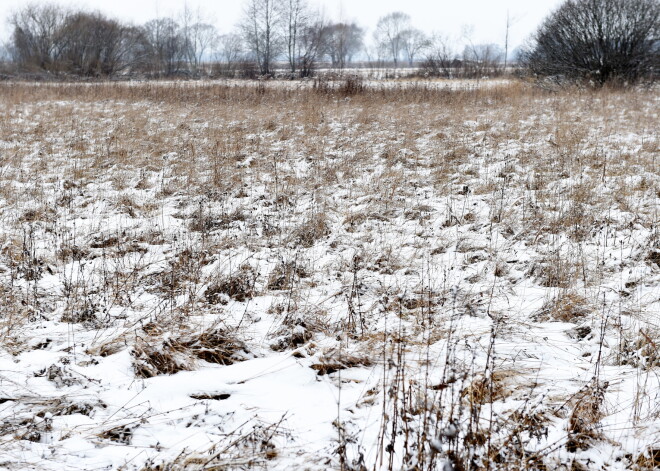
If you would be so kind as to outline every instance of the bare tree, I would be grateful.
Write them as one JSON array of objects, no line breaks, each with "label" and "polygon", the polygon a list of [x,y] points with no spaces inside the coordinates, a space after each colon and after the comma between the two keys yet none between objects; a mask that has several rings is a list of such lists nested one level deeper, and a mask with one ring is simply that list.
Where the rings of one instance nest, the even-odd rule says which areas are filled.
[{"label": "bare tree", "polygon": [[509,11],[507,10],[506,24],[505,33],[504,56],[504,68],[505,72],[506,72],[508,60],[509,44],[509,37],[511,25],[511,20]]},{"label": "bare tree", "polygon": [[191,66],[194,72],[198,72],[205,57],[213,47],[213,46],[218,40],[218,36],[216,28],[212,25],[206,23],[196,22],[190,29],[191,32],[189,44],[192,52],[189,55],[193,58]]},{"label": "bare tree", "polygon": [[429,45],[425,51],[426,53],[424,62],[422,64],[422,69],[427,75],[432,76],[451,78],[454,74],[457,65],[456,55],[453,49],[449,38],[440,34],[436,33],[429,40]]},{"label": "bare tree", "polygon": [[327,32],[325,20],[320,12],[312,10],[306,0],[282,0],[281,7],[283,26],[283,38],[290,71],[292,75],[297,74],[304,78],[311,75],[318,57],[322,54]]},{"label": "bare tree", "polygon": [[195,21],[195,15],[187,0],[184,0],[183,7],[178,16],[177,28],[181,43],[181,52],[183,60],[187,63],[190,70],[195,71],[196,69],[196,53],[195,53],[192,35],[192,26]]},{"label": "bare tree", "polygon": [[55,67],[65,46],[64,39],[61,35],[62,28],[70,12],[55,4],[48,3],[44,4],[31,3],[12,14],[9,21],[13,29],[12,44],[16,61],[23,66],[51,70]]},{"label": "bare tree", "polygon": [[301,38],[306,29],[310,28],[311,14],[308,4],[306,0],[281,0],[280,6],[281,10],[283,29],[283,36],[290,72],[294,74],[297,68],[300,54]]},{"label": "bare tree", "polygon": [[463,73],[472,77],[481,77],[501,73],[501,67],[504,57],[504,52],[500,45],[491,43],[487,44],[474,44],[470,43],[464,47],[463,56]]},{"label": "bare tree", "polygon": [[242,37],[236,33],[229,33],[220,36],[218,40],[217,60],[223,63],[226,71],[227,75],[234,75],[236,65],[243,60],[244,49]]},{"label": "bare tree", "polygon": [[322,49],[324,54],[330,58],[333,68],[343,69],[347,64],[351,62],[353,56],[359,52],[363,47],[364,30],[354,23],[348,23],[338,22],[323,27],[322,35],[323,43]]},{"label": "bare tree", "polygon": [[374,34],[374,38],[376,43],[379,47],[383,54],[387,55],[392,59],[395,69],[398,65],[399,59],[403,46],[403,32],[410,29],[410,16],[402,12],[393,12],[381,17],[378,22]]},{"label": "bare tree", "polygon": [[0,63],[8,62],[11,58],[10,46],[7,44],[0,44]]},{"label": "bare tree", "polygon": [[64,70],[78,75],[93,76],[110,76],[129,66],[133,61],[132,53],[135,46],[135,41],[139,40],[134,31],[124,26],[116,20],[108,18],[99,13],[76,12],[68,16],[60,31],[59,35],[63,40],[63,48],[60,59]]},{"label": "bare tree", "polygon": [[218,39],[217,29],[211,24],[204,22],[205,16],[201,9],[193,11],[186,2],[180,16],[181,29],[180,33],[182,37],[183,45],[183,53],[188,64],[189,70],[193,73],[198,73],[203,60]]},{"label": "bare tree", "polygon": [[140,30],[125,25],[100,13],[67,10],[52,4],[37,5],[29,4],[13,14],[10,21],[14,28],[11,45],[12,54],[15,61],[25,67],[36,69],[87,76],[111,76],[134,66],[144,55],[144,39]]},{"label": "bare tree", "polygon": [[327,42],[326,36],[328,31],[323,18],[319,13],[316,20],[305,27],[302,31],[299,43],[299,57],[298,55],[300,77],[310,77],[313,73],[317,61],[322,55]]},{"label": "bare tree", "polygon": [[115,72],[134,71],[144,70],[145,65],[148,65],[150,54],[150,46],[148,41],[144,34],[143,28],[136,26],[128,26],[124,25],[122,31],[122,38],[117,51],[116,55],[118,59],[118,65]]},{"label": "bare tree", "polygon": [[281,50],[282,42],[281,26],[282,22],[281,8],[277,8],[277,4],[275,0],[248,0],[244,10],[241,26],[245,42],[257,63],[261,74],[268,75],[272,72],[272,62]]},{"label": "bare tree", "polygon": [[415,28],[410,28],[400,32],[401,40],[401,46],[410,67],[413,66],[415,58],[425,50],[430,47],[430,40],[422,31]]},{"label": "bare tree", "polygon": [[545,20],[534,36],[532,46],[524,55],[524,61],[530,71],[540,76],[561,76],[568,79],[589,80],[601,85],[609,81],[633,81],[650,74],[657,73],[660,62],[660,2],[656,0],[568,0]]},{"label": "bare tree", "polygon": [[178,23],[171,18],[158,18],[148,22],[143,26],[144,35],[149,44],[150,48],[149,54],[152,65],[152,70],[160,75],[170,76],[180,71],[182,63],[185,57],[185,42],[180,30]]}]

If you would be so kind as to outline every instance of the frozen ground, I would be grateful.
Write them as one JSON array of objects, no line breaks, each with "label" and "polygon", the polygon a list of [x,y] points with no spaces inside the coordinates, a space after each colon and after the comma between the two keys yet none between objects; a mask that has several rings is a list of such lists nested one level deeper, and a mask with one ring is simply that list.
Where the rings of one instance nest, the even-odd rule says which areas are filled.
[{"label": "frozen ground", "polygon": [[0,468],[52,470],[261,469],[653,469],[660,464],[660,278],[658,98],[657,90],[544,92],[515,82],[499,82],[477,89],[439,90],[435,85],[390,89],[367,84],[367,91],[237,87],[214,83],[32,87],[0,83]]}]

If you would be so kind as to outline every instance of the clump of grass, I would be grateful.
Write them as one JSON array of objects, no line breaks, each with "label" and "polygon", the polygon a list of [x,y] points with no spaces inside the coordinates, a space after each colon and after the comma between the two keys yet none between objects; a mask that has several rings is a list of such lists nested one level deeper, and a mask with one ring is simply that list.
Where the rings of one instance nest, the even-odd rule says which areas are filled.
[{"label": "clump of grass", "polygon": [[373,263],[373,268],[381,274],[388,275],[394,274],[394,273],[403,268],[403,263],[399,255],[392,246],[383,247],[382,252],[378,253]]},{"label": "clump of grass", "polygon": [[222,276],[218,279],[209,285],[205,292],[205,299],[211,304],[226,304],[229,298],[239,302],[243,302],[253,297],[256,293],[255,285],[257,278],[257,274],[249,264],[244,264],[234,273]]},{"label": "clump of grass", "polygon": [[528,270],[528,275],[535,278],[540,286],[548,288],[560,288],[567,289],[571,287],[578,275],[575,263],[570,259],[558,253],[554,253],[549,256],[542,257],[537,261],[532,264]]},{"label": "clump of grass", "polygon": [[330,234],[330,226],[327,217],[321,214],[314,214],[293,230],[290,240],[295,244],[307,248],[311,247],[318,241]]},{"label": "clump of grass", "polygon": [[473,379],[468,386],[463,389],[461,393],[466,401],[472,406],[490,403],[502,398],[507,392],[503,383],[506,375],[502,372],[495,372],[489,377],[478,377]]},{"label": "clump of grass", "polygon": [[37,418],[26,418],[18,423],[17,431],[14,435],[14,439],[21,440],[37,443],[41,442],[44,435],[52,431],[52,420],[49,420]]},{"label": "clump of grass", "polygon": [[536,320],[544,321],[579,322],[585,319],[593,312],[593,308],[586,298],[578,294],[571,292],[560,294],[554,298],[546,302],[541,309],[535,316]]},{"label": "clump of grass", "polygon": [[60,319],[61,322],[76,324],[82,324],[88,328],[95,328],[99,327],[103,324],[103,320],[101,312],[102,308],[99,303],[94,300],[92,296],[85,296],[82,293],[83,299],[76,303],[74,298]]},{"label": "clump of grass", "polygon": [[[270,346],[273,351],[283,351],[296,348],[312,341],[317,333],[324,333],[328,334],[331,330],[325,318],[327,313],[317,308],[312,307],[304,309],[299,309],[294,305],[286,314],[278,329],[272,334],[273,340]],[[282,313],[286,309],[281,306]]]},{"label": "clump of grass", "polygon": [[336,349],[332,349],[320,355],[318,362],[311,365],[311,368],[315,370],[319,376],[328,375],[344,369],[362,366],[372,366],[372,361],[368,355],[343,351]]},{"label": "clump of grass", "polygon": [[148,378],[164,374],[169,375],[182,371],[195,369],[195,360],[203,360],[210,363],[228,365],[250,358],[250,353],[245,343],[238,339],[235,332],[219,329],[212,329],[196,334],[182,334],[174,338],[170,337],[163,339],[153,338],[145,339],[139,338],[131,351],[135,373],[137,377]]},{"label": "clump of grass", "polygon": [[55,220],[56,213],[53,207],[47,206],[42,206],[37,208],[25,210],[19,218],[17,222],[24,223],[52,222]]},{"label": "clump of grass", "polygon": [[618,350],[616,363],[620,365],[628,365],[646,370],[660,366],[660,351],[657,330],[640,328],[633,333],[625,332],[622,336]]},{"label": "clump of grass", "polygon": [[246,213],[242,209],[238,208],[231,212],[225,213],[218,215],[200,205],[191,215],[188,226],[191,231],[206,233],[216,230],[229,228],[232,223],[236,222],[245,221],[247,217]]},{"label": "clump of grass", "polygon": [[181,294],[189,284],[197,284],[202,278],[202,268],[210,262],[209,253],[193,248],[188,247],[176,252],[175,256],[169,259],[164,270],[154,275],[149,276],[150,280],[156,284],[151,289],[157,293],[169,297]]},{"label": "clump of grass", "polygon": [[223,442],[217,443],[211,448],[202,452],[182,453],[173,460],[159,463],[149,462],[142,467],[139,471],[197,471],[201,470],[214,471],[222,471],[230,469],[242,469],[246,467],[262,469],[268,469],[270,462],[278,457],[279,453],[276,443],[279,439],[288,436],[288,431],[282,424],[285,419],[284,415],[279,421],[271,423],[259,423],[253,426],[247,431],[242,427],[228,434]]},{"label": "clump of grass", "polygon": [[103,402],[99,400],[77,400],[73,398],[62,397],[51,401],[41,410],[35,416],[44,418],[48,414],[53,417],[58,416],[64,416],[76,414],[80,414],[88,417],[92,417],[97,409],[104,409],[108,406]]},{"label": "clump of grass", "polygon": [[305,278],[310,275],[308,269],[304,266],[300,264],[295,260],[291,261],[282,261],[278,263],[270,273],[268,279],[266,286],[268,290],[287,290],[292,287],[296,279]]},{"label": "clump of grass", "polygon": [[129,424],[125,425],[119,425],[111,428],[102,432],[98,436],[102,439],[107,440],[121,444],[126,445],[130,445],[132,440],[134,431],[139,427],[139,424]]},{"label": "clump of grass", "polygon": [[573,453],[579,450],[587,449],[591,447],[595,441],[602,439],[602,434],[598,429],[598,423],[603,418],[602,406],[604,398],[604,392],[608,385],[594,384],[590,384],[578,393],[574,398],[575,404],[569,418],[567,431],[568,433],[568,440],[566,444],[566,449]]},{"label": "clump of grass", "polygon": [[238,361],[242,361],[251,357],[246,344],[237,338],[236,332],[226,330],[212,329],[190,337],[183,337],[179,341],[184,348],[196,358],[211,363],[225,365],[230,365]]},{"label": "clump of grass", "polygon": [[633,468],[634,471],[650,471],[660,469],[660,448],[656,447],[650,447],[639,455],[635,461]]},{"label": "clump of grass", "polygon": [[650,249],[646,257],[646,259],[650,264],[654,265],[659,268],[660,268],[660,249],[656,248],[651,248],[653,249]]},{"label": "clump of grass", "polygon": [[344,97],[349,97],[363,94],[367,91],[367,87],[362,76],[355,74],[351,74],[342,79],[332,81],[330,76],[317,77],[313,83],[313,91],[319,95],[326,95],[330,96],[337,95]]},{"label": "clump of grass", "polygon": [[177,342],[169,340],[154,344],[153,339],[147,340],[138,339],[135,344],[131,352],[133,359],[133,366],[136,376],[142,378],[149,378],[161,375],[170,375],[181,371],[194,369],[189,358],[185,355],[181,347]]},{"label": "clump of grass", "polygon": [[362,77],[358,75],[348,75],[341,84],[338,91],[344,97],[357,95],[362,94],[367,90],[366,86]]},{"label": "clump of grass", "polygon": [[142,210],[142,206],[129,194],[124,193],[119,196],[115,204],[118,210],[123,213],[133,218],[137,218]]}]

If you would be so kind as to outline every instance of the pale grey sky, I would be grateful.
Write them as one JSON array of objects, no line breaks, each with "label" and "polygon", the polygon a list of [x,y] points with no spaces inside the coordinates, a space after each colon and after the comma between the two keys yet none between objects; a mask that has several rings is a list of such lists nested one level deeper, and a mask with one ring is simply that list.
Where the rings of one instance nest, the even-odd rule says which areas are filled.
[{"label": "pale grey sky", "polygon": [[[456,41],[456,47],[460,49],[462,33],[466,26],[472,29],[472,42],[477,43],[504,43],[507,10],[511,18],[510,41],[513,48],[519,45],[532,33],[545,16],[560,4],[563,0],[309,0],[312,4],[324,10],[327,18],[353,20],[367,29],[367,41],[371,41],[371,33],[379,17],[393,11],[402,11],[410,15],[415,26],[427,32],[441,32]],[[186,0],[56,0],[55,3],[101,11],[112,16],[139,24],[158,16],[176,16]],[[240,18],[243,6],[243,0],[187,0],[190,7],[202,9],[208,22],[214,24],[223,33],[230,31]],[[9,26],[6,21],[9,12],[24,5],[29,0],[0,0],[0,41],[9,38]]]}]

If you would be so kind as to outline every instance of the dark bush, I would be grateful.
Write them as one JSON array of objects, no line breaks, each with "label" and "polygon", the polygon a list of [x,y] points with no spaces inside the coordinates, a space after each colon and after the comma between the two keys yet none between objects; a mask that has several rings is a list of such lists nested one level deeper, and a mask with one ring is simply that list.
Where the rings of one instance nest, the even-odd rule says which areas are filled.
[{"label": "dark bush", "polygon": [[590,81],[597,85],[613,82],[626,83],[657,75],[660,55],[660,43],[658,37],[660,26],[660,2],[656,0],[568,0],[546,19],[534,36],[531,47],[522,55],[523,63],[532,74],[541,77],[555,77],[563,80],[578,81]]}]

